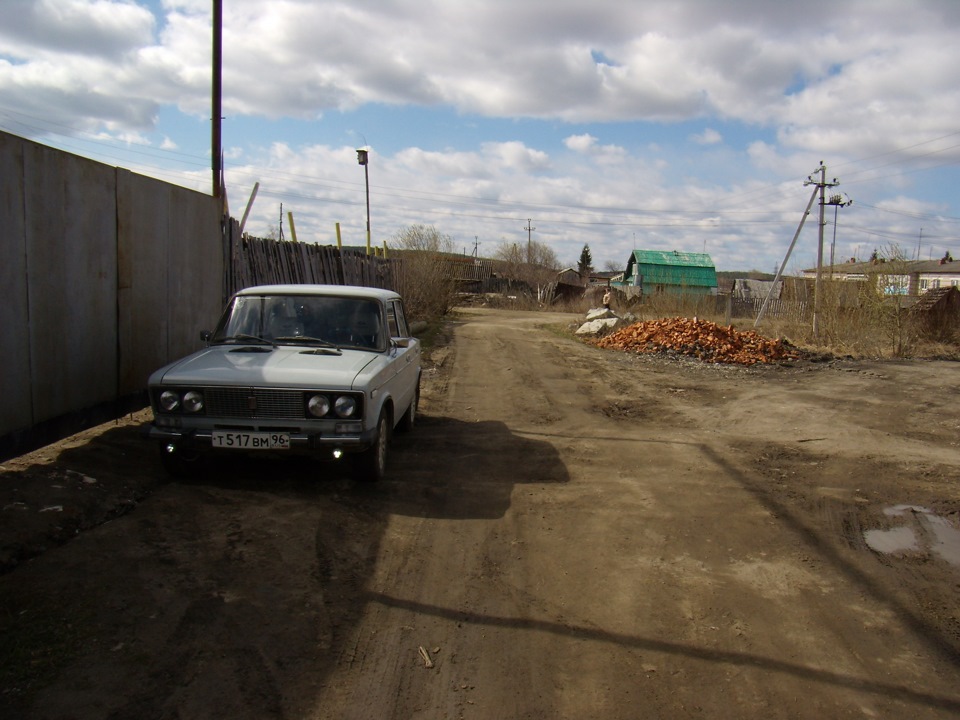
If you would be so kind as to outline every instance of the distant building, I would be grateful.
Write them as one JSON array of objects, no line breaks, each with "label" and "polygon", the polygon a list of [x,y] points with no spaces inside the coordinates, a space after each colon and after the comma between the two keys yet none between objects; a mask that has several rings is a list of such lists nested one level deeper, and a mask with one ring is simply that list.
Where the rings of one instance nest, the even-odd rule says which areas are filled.
[{"label": "distant building", "polygon": [[557,272],[557,282],[570,285],[578,285],[588,287],[604,286],[614,283],[621,283],[623,279],[623,271],[592,271],[586,276],[582,275],[577,268],[568,267]]},{"label": "distant building", "polygon": [[585,285],[584,280],[576,268],[569,267],[561,270],[557,273],[557,282],[568,285],[577,285],[581,286]]},{"label": "distant building", "polygon": [[620,271],[594,271],[589,275],[588,282],[588,287],[605,286],[615,283],[622,283],[624,273],[621,269]]},{"label": "distant building", "polygon": [[689,253],[673,251],[634,250],[631,254],[624,272],[624,284],[631,295],[675,294],[708,295],[716,294],[718,282],[715,267],[709,255],[704,253]]},{"label": "distant building", "polygon": [[745,278],[738,278],[731,280],[732,284],[729,291],[735,300],[747,302],[752,302],[758,299],[762,300],[769,296],[775,298],[780,298],[782,292],[783,280],[779,280],[775,282],[771,280],[760,280]]},{"label": "distant building", "polygon": [[957,329],[960,325],[960,289],[956,285],[927,290],[910,309],[925,335],[947,342],[952,341],[956,336]]},{"label": "distant building", "polygon": [[[948,253],[943,259],[922,261],[873,259],[865,262],[852,261],[838,265],[826,266],[821,269],[821,278],[848,281],[866,281],[872,279],[881,284],[886,295],[901,295],[916,296],[923,295],[926,291],[941,288],[960,287],[960,261],[954,261]],[[804,278],[816,278],[816,268],[803,270]]]}]

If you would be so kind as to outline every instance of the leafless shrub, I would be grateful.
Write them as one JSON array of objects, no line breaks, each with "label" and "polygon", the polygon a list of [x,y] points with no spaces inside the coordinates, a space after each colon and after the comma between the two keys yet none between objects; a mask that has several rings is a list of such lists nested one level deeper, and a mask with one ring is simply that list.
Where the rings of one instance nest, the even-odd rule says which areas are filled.
[{"label": "leafless shrub", "polygon": [[494,251],[495,271],[502,277],[524,282],[532,288],[536,289],[556,280],[559,263],[555,252],[550,248],[534,240],[525,244],[511,243],[503,243]]},{"label": "leafless shrub", "polygon": [[413,318],[427,320],[445,315],[455,306],[457,299],[457,282],[451,270],[448,259],[454,248],[452,237],[441,234],[434,226],[414,225],[398,232],[394,237],[392,245],[401,261],[398,273],[398,290],[403,297],[408,311]]}]

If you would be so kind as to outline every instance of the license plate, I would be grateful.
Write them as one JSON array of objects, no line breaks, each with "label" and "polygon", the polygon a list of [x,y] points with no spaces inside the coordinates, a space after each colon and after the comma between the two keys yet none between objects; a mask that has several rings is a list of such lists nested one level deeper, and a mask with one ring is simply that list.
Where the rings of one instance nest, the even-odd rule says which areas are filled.
[{"label": "license plate", "polygon": [[212,447],[217,448],[252,450],[260,449],[277,450],[285,450],[290,448],[289,434],[283,433],[255,432],[214,431],[212,435]]}]

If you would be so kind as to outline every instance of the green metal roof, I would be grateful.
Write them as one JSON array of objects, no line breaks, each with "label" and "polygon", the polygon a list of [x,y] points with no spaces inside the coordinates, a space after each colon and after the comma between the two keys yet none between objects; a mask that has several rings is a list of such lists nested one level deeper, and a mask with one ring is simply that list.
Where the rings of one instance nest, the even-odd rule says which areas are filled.
[{"label": "green metal roof", "polygon": [[704,253],[689,253],[674,251],[634,250],[628,262],[625,277],[628,284],[632,284],[639,273],[642,286],[658,285],[697,288],[712,288],[717,286],[717,281],[715,267],[709,255]]}]

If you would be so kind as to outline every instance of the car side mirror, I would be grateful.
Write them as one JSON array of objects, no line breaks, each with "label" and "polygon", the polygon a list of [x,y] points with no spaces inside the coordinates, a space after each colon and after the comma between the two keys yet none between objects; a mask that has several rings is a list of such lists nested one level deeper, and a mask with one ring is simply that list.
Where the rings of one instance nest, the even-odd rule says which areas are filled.
[{"label": "car side mirror", "polygon": [[392,338],[391,341],[395,347],[406,348],[411,345],[412,338]]}]

